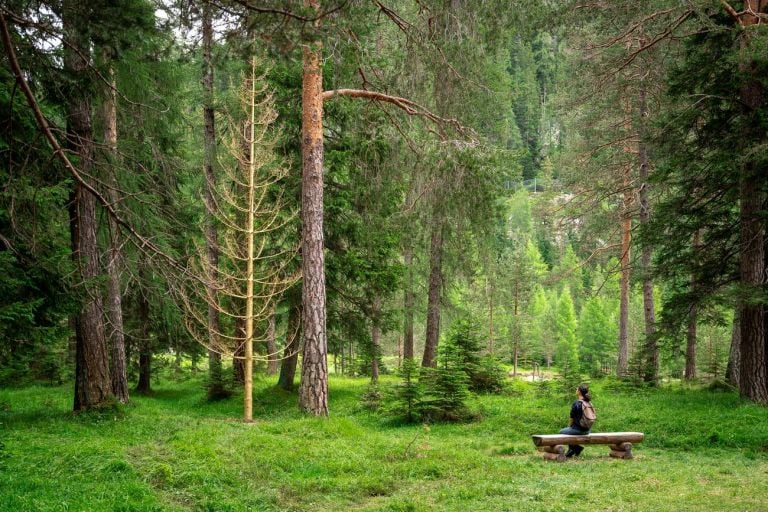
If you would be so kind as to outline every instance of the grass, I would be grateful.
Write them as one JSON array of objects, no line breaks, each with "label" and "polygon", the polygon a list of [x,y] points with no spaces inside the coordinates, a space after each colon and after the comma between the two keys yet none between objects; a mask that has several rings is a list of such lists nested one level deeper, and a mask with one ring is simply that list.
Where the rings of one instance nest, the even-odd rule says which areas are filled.
[{"label": "grass", "polygon": [[306,418],[297,411],[295,395],[279,391],[265,381],[255,385],[254,424],[240,423],[240,397],[213,403],[206,402],[200,381],[164,382],[151,397],[134,397],[131,406],[100,413],[72,415],[70,388],[37,387],[0,391],[0,510],[5,511],[461,511],[569,511],[578,508],[617,511],[749,511],[768,510],[768,409],[741,401],[732,393],[675,387],[642,391],[604,383],[593,386],[599,431],[637,430],[646,432],[646,441],[636,447],[634,461],[610,460],[606,446],[587,447],[581,459],[561,464],[543,461],[530,442],[530,433],[553,433],[563,426],[570,403],[552,396],[547,386],[513,383],[505,395],[478,397],[472,405],[482,413],[482,421],[461,425],[402,426],[361,408],[358,401],[367,386],[364,379],[331,378],[331,419]]}]

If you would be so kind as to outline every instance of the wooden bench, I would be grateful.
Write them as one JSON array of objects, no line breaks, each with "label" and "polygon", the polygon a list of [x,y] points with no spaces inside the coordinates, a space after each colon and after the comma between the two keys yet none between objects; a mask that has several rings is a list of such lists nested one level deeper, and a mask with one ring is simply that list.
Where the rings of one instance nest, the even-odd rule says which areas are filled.
[{"label": "wooden bench", "polygon": [[551,435],[533,435],[532,440],[537,449],[543,452],[544,458],[548,460],[555,460],[563,463],[566,459],[565,455],[569,445],[610,444],[610,457],[625,459],[632,459],[632,444],[644,441],[644,434],[639,432],[610,432],[608,433],[595,433],[584,435],[565,435],[561,434]]}]

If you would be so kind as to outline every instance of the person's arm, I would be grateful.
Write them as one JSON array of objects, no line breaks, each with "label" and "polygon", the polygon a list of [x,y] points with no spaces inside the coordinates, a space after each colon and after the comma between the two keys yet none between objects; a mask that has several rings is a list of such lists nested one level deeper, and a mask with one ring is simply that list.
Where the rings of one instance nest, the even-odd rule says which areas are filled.
[{"label": "person's arm", "polygon": [[576,419],[579,418],[579,414],[580,410],[579,411],[580,402],[578,401],[574,401],[571,408],[569,422],[569,426],[574,426],[575,424]]}]

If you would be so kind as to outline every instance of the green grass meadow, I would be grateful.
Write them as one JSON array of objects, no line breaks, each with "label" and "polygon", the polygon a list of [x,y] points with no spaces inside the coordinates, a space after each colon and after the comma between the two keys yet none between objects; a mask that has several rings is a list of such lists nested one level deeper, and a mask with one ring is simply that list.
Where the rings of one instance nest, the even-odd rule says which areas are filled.
[{"label": "green grass meadow", "polygon": [[284,393],[265,380],[255,385],[254,424],[241,423],[241,396],[214,403],[206,402],[201,381],[162,382],[151,397],[133,397],[132,404],[116,412],[72,415],[70,387],[0,390],[0,511],[576,511],[768,511],[768,409],[741,401],[734,393],[673,386],[655,390],[624,388],[607,382],[592,385],[599,417],[594,431],[644,431],[646,438],[629,461],[610,459],[607,446],[588,446],[581,458],[563,463],[545,462],[532,446],[531,433],[554,433],[566,423],[570,403],[543,385],[512,383],[504,395],[478,397],[471,402],[483,419],[470,424],[401,425],[359,406],[367,380],[331,377],[330,418],[307,417],[298,412],[296,394]]}]

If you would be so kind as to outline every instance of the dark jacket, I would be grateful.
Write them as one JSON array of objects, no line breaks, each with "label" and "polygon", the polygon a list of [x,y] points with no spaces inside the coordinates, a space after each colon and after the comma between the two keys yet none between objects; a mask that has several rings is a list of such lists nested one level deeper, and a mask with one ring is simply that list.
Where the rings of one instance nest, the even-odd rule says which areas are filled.
[{"label": "dark jacket", "polygon": [[582,430],[586,431],[589,429],[584,429],[581,424],[581,420],[583,415],[581,400],[577,400],[573,402],[570,413],[570,417],[572,420],[571,426]]}]

